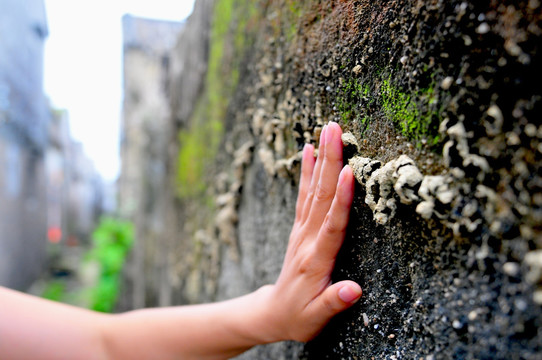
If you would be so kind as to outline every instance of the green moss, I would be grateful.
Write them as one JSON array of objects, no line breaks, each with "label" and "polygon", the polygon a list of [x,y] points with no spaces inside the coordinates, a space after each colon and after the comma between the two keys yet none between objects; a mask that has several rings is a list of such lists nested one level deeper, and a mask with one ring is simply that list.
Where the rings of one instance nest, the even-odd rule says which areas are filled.
[{"label": "green moss", "polygon": [[335,105],[340,115],[342,120],[345,124],[351,121],[362,121],[367,118],[361,105],[362,101],[366,102],[370,101],[369,97],[370,93],[370,88],[368,84],[365,84],[360,80],[356,78],[352,78],[342,84],[339,90],[338,95],[335,101]]},{"label": "green moss", "polygon": [[437,144],[439,140],[438,131],[438,125],[441,121],[440,111],[436,108],[438,104],[434,81],[429,87],[410,93],[401,90],[392,80],[392,76],[383,77],[378,74],[380,78],[377,83],[374,92],[368,83],[364,83],[357,78],[351,78],[343,82],[335,102],[336,109],[340,115],[343,122],[359,121],[366,128],[372,120],[374,114],[368,110],[374,106],[397,125],[399,131],[408,138],[417,143],[424,138],[431,145]]},{"label": "green moss", "polygon": [[384,79],[380,85],[380,97],[382,109],[389,118],[399,125],[403,134],[411,134],[416,128],[416,120],[420,115],[416,105],[412,100],[411,95],[400,91],[392,85],[390,79]]},{"label": "green moss", "polygon": [[437,129],[440,122],[440,115],[434,108],[437,102],[434,83],[426,89],[421,89],[411,94],[402,91],[392,83],[391,76],[380,83],[380,103],[384,112],[393,122],[397,124],[403,135],[410,139],[417,140],[425,139],[432,145],[436,144],[439,139]]},{"label": "green moss", "polygon": [[215,158],[219,148],[223,134],[223,125],[231,95],[235,92],[240,78],[240,73],[239,69],[246,49],[251,40],[247,35],[247,28],[252,23],[259,12],[255,2],[247,0],[218,0],[215,4],[211,32],[208,65],[203,94],[199,99],[188,127],[179,132],[179,147],[176,182],[177,195],[181,198],[193,198],[203,195],[208,186],[206,177],[207,171]]},{"label": "green moss", "polygon": [[205,181],[205,172],[206,168],[215,157],[222,137],[223,129],[222,123],[218,120],[212,118],[208,120],[204,117],[212,111],[205,106],[208,102],[201,98],[196,107],[194,114],[194,121],[190,129],[179,131],[179,138],[180,148],[178,156],[177,173],[177,195],[182,198],[187,198],[202,195],[205,191],[207,185]]}]

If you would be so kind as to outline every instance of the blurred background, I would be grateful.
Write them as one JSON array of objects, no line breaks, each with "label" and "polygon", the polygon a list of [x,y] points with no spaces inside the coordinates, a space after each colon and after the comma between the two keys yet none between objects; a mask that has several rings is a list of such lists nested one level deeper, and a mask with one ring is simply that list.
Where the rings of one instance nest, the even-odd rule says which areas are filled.
[{"label": "blurred background", "polygon": [[[193,8],[193,0],[128,1],[0,0],[0,285],[42,296],[110,312],[115,302],[119,274],[133,238],[133,225],[127,220],[137,204],[117,201],[120,195],[129,196],[133,190],[130,186],[130,164],[125,163],[126,178],[121,181],[121,153],[130,157],[125,134],[131,130],[125,117],[138,113],[133,107],[123,108],[127,97],[160,112],[163,105],[154,93],[162,91],[162,70],[169,66],[167,53],[174,47],[185,20]],[[141,86],[147,93],[125,92],[127,84]],[[130,56],[130,49],[146,49],[148,57]],[[125,63],[140,70],[130,72],[126,80]],[[121,138],[126,142],[121,151]]]}]

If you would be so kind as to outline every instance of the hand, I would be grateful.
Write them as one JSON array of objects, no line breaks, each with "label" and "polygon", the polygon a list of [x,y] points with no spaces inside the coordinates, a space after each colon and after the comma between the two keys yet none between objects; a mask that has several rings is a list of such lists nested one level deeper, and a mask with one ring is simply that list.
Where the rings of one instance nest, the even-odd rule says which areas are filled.
[{"label": "hand", "polygon": [[314,337],[333,316],[354,304],[361,297],[361,288],[354,281],[342,281],[331,285],[331,275],[337,254],[344,239],[353,193],[354,182],[352,170],[347,166],[342,169],[342,156],[341,129],[336,123],[329,123],[322,131],[320,142],[320,155],[315,162],[313,145],[306,145],[303,154],[302,172],[295,219],[282,271],[275,285],[266,286],[248,295],[220,303],[139,310],[117,315],[104,315],[48,301],[0,288],[0,319],[0,331],[7,346],[0,346],[0,358],[19,359],[47,358],[56,359],[61,357],[73,359],[94,358],[124,359],[143,358],[223,359],[230,358],[258,344],[288,339],[307,341]]},{"label": "hand", "polygon": [[301,341],[308,341],[318,334],[334,315],[352,306],[361,296],[362,291],[359,285],[352,281],[342,281],[331,285],[331,276],[337,254],[344,240],[354,189],[354,180],[352,170],[346,165],[343,169],[341,129],[337,123],[331,122],[323,128],[320,139],[319,157],[315,162],[313,145],[308,144],[304,146],[299,193],[296,208],[296,216],[282,270],[276,284],[267,289],[271,300],[269,316],[273,328],[279,331],[276,335],[279,340],[291,339]]}]

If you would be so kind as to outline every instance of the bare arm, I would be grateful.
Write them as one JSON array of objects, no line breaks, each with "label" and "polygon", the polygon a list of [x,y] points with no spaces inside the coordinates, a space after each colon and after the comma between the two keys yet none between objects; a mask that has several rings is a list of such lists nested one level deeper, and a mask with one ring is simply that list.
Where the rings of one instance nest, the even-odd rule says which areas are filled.
[{"label": "bare arm", "polygon": [[102,315],[34,298],[7,290],[0,290],[0,358],[21,359],[114,359],[225,359],[241,353],[255,345],[289,339],[306,341],[314,337],[333,316],[349,307],[359,299],[361,292],[359,285],[351,281],[344,281],[331,285],[331,275],[337,254],[343,242],[353,195],[353,177],[351,169],[342,167],[341,129],[336,123],[330,123],[322,132],[320,143],[320,157],[315,161],[312,145],[305,145],[301,179],[295,219],[282,271],[277,282],[245,296],[219,303],[180,307],[138,310],[118,315]]},{"label": "bare arm", "polygon": [[0,359],[10,359],[14,360],[31,359],[47,360],[74,359],[104,360],[108,359],[105,349],[101,331],[103,322],[110,316],[42,299],[0,287]]}]

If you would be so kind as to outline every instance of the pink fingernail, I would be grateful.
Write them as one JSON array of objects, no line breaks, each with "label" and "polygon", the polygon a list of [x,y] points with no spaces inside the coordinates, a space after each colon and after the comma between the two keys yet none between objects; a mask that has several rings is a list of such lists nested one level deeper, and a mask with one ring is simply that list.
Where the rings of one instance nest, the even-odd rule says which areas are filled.
[{"label": "pink fingernail", "polygon": [[348,166],[349,165],[345,165],[341,171],[339,176],[338,183],[338,187],[340,187],[343,183],[345,179],[346,175],[345,176],[346,169]]},{"label": "pink fingernail", "polygon": [[361,294],[362,293],[357,290],[359,289],[355,289],[349,285],[345,285],[339,290],[338,295],[341,300],[347,303],[351,303],[355,302],[360,298]]}]

